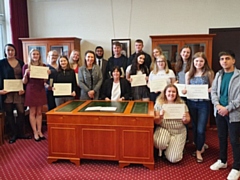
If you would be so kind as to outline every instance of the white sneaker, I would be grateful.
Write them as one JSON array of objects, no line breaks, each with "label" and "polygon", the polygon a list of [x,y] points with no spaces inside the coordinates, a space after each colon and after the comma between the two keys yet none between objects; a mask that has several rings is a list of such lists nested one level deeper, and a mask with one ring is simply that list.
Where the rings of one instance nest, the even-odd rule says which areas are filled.
[{"label": "white sneaker", "polygon": [[240,171],[236,170],[237,169],[232,169],[228,175],[227,180],[238,180],[240,176]]},{"label": "white sneaker", "polygon": [[210,169],[213,170],[218,170],[222,168],[227,168],[227,163],[225,163],[225,164],[220,161],[222,160],[217,160],[217,162],[216,162],[210,166]]}]

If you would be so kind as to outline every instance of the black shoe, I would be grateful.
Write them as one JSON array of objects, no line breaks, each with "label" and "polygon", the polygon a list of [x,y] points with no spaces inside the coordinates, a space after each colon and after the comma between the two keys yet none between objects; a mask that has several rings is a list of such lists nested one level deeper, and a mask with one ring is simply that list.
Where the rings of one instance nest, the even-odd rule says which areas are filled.
[{"label": "black shoe", "polygon": [[34,140],[37,142],[41,141],[40,137],[38,135],[37,139],[34,135]]},{"label": "black shoe", "polygon": [[46,140],[45,136],[43,136],[38,138],[40,138],[40,140]]},{"label": "black shoe", "polygon": [[34,140],[37,142],[41,141],[40,136],[37,140],[34,136]]},{"label": "black shoe", "polygon": [[32,136],[30,135],[20,135],[19,134],[18,139],[32,139]]},{"label": "black shoe", "polygon": [[9,139],[9,144],[11,144],[15,143],[17,139],[16,136],[14,136]]}]

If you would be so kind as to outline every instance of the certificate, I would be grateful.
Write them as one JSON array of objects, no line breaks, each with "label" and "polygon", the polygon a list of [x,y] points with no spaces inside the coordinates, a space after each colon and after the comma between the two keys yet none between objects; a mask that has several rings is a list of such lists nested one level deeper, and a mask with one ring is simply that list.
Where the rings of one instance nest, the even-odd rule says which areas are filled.
[{"label": "certificate", "polygon": [[163,91],[167,84],[167,78],[158,78],[160,79],[155,79],[150,81],[149,83],[150,87],[150,92],[154,92]]},{"label": "certificate", "polygon": [[17,92],[21,90],[23,90],[23,84],[21,79],[4,79],[4,90],[10,92]]},{"label": "certificate", "polygon": [[78,73],[75,73],[76,78],[76,82],[79,87],[79,84]]},{"label": "certificate", "polygon": [[187,98],[190,99],[209,99],[208,89],[208,85],[206,84],[204,85],[188,85],[186,86],[187,92]]},{"label": "certificate", "polygon": [[182,93],[182,90],[186,89],[186,85],[185,84],[181,84],[175,83],[177,84],[173,84],[177,87],[178,91],[178,93],[180,97],[186,97],[187,95]]},{"label": "certificate", "polygon": [[54,83],[54,88],[53,95],[56,96],[70,96],[72,92],[71,89],[71,83]]},{"label": "certificate", "polygon": [[164,112],[164,119],[182,119],[183,116],[185,112],[185,104],[164,104],[162,108],[163,108]]},{"label": "certificate", "polygon": [[84,110],[87,111],[116,111],[117,107],[107,107],[95,106],[93,107],[88,107]]},{"label": "certificate", "polygon": [[38,66],[31,65],[30,68],[30,78],[44,79],[48,79],[48,75],[49,76],[47,72],[47,71],[49,68],[50,67]]},{"label": "certificate", "polygon": [[132,79],[131,83],[131,87],[141,86],[146,85],[146,74],[142,74],[140,75],[131,75],[130,78]]}]

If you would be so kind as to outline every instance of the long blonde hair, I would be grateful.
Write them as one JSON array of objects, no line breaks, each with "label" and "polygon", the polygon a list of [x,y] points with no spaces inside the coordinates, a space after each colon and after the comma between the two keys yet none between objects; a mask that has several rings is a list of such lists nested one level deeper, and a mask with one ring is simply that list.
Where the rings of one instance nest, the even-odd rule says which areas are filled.
[{"label": "long blonde hair", "polygon": [[70,67],[73,69],[73,63],[74,65],[73,57],[75,52],[78,52],[79,56],[79,58],[77,62],[79,68],[80,66],[81,68],[82,63],[80,57],[80,51],[76,50],[73,50],[70,55],[69,60]]},{"label": "long blonde hair", "polygon": [[33,61],[31,57],[33,52],[36,51],[39,53],[39,57],[38,64],[39,66],[43,66],[43,61],[42,60],[40,51],[37,49],[31,49],[28,56],[28,67],[30,67],[33,63],[32,64]]},{"label": "long blonde hair", "polygon": [[169,70],[167,61],[164,55],[160,55],[155,61],[153,67],[153,72],[152,70],[153,74],[157,74],[159,70],[159,68],[157,64],[157,60],[160,59],[164,61],[165,62],[165,66],[164,69],[167,75],[169,72]]},{"label": "long blonde hair", "polygon": [[155,50],[158,50],[160,55],[162,55],[162,50],[160,46],[157,46],[153,49],[152,54],[152,61],[150,66],[150,70],[151,72],[154,68],[154,67],[156,61],[156,57],[155,59],[154,55],[153,51]]},{"label": "long blonde hair", "polygon": [[172,87],[175,88],[176,92],[176,99],[174,101],[175,103],[180,104],[184,103],[184,102],[179,95],[177,87],[173,84],[168,84],[164,89],[162,93],[161,91],[161,94],[157,97],[156,102],[157,103],[161,105],[168,103],[168,101],[166,97],[166,93],[167,89]]}]

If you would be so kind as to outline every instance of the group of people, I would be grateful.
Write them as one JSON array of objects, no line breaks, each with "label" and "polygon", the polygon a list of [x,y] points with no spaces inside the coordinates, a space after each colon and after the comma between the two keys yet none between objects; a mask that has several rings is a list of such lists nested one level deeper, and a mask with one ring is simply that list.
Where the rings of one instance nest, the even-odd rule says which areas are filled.
[{"label": "group of people", "polygon": [[[6,118],[10,125],[12,134],[9,143],[13,143],[19,138],[30,139],[32,136],[26,136],[23,131],[24,113],[24,108],[28,105],[30,113],[29,117],[35,141],[40,141],[45,139],[42,130],[42,106],[46,104],[50,110],[63,103],[72,99],[91,100],[96,100],[100,99],[110,101],[134,100],[153,101],[155,114],[154,121],[156,125],[153,138],[155,147],[159,150],[159,156],[164,155],[171,162],[175,163],[180,161],[183,157],[183,152],[187,136],[187,125],[191,120],[193,131],[193,140],[197,150],[193,153],[196,158],[196,162],[202,163],[203,159],[202,155],[205,150],[205,134],[210,108],[210,100],[214,105],[220,145],[220,159],[209,168],[216,170],[227,167],[227,150],[228,130],[233,151],[234,164],[228,178],[239,177],[240,159],[240,122],[239,118],[240,112],[240,94],[239,90],[240,76],[240,71],[234,67],[235,59],[234,52],[228,51],[219,52],[219,59],[222,69],[218,72],[214,79],[214,73],[209,66],[206,56],[203,52],[198,52],[192,55],[192,51],[190,46],[186,45],[180,50],[179,57],[173,69],[171,64],[162,53],[160,46],[153,49],[153,58],[143,50],[143,41],[139,39],[135,41],[135,53],[128,58],[121,53],[122,47],[119,42],[113,42],[113,56],[107,60],[103,59],[104,51],[100,45],[96,47],[95,52],[90,50],[85,52],[83,66],[80,59],[80,54],[78,50],[72,50],[69,58],[63,55],[59,55],[57,51],[53,50],[48,53],[47,64],[43,64],[39,50],[33,49],[29,52],[28,63],[24,65],[23,61],[16,59],[16,50],[13,44],[7,44],[5,47],[5,58],[0,61],[0,93],[6,114]],[[176,83],[190,85],[208,85],[209,98],[203,99],[188,99],[185,97],[180,97]],[[164,118],[166,104],[182,104],[184,108],[184,112],[180,119],[170,119]],[[17,92],[8,92],[4,90],[3,83],[3,79],[21,79],[26,88]],[[41,79],[30,78],[31,70],[31,66],[46,66],[50,68],[46,71],[50,76],[47,80]],[[64,96],[54,96],[55,88],[54,83],[71,83],[71,94]],[[132,80],[132,75],[145,75],[146,84],[138,86],[131,87]],[[162,90],[150,92],[150,86],[158,79],[164,79],[166,86]],[[17,109],[18,119],[15,123],[13,116],[13,109]],[[187,90],[183,89],[181,94],[188,94]]]}]

